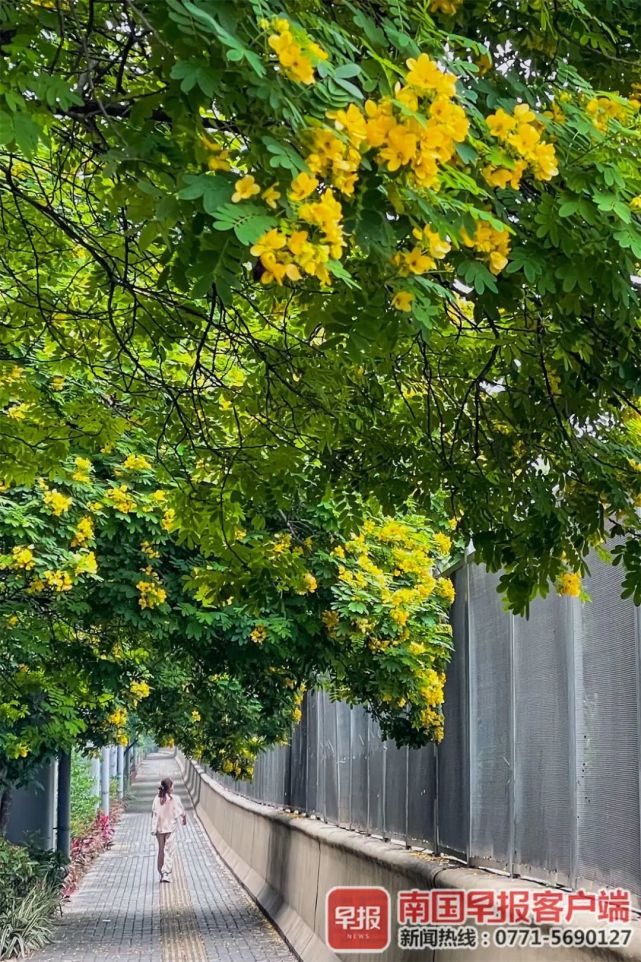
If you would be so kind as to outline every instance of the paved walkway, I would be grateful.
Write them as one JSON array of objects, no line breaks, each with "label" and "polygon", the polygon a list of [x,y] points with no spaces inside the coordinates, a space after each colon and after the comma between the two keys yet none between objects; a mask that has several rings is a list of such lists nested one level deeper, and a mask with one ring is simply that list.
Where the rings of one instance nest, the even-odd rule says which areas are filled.
[{"label": "paved walkway", "polygon": [[[32,957],[32,962],[231,962],[295,962],[287,946],[218,857],[193,812],[189,798],[172,755],[166,751],[147,757],[132,788],[133,798],[118,825],[113,846],[95,862],[65,909],[62,924],[56,929],[54,944]],[[150,832],[150,808],[161,777],[168,774],[175,780],[175,787],[187,810],[187,827],[180,830],[172,884],[160,884],[156,869],[156,843]]]}]

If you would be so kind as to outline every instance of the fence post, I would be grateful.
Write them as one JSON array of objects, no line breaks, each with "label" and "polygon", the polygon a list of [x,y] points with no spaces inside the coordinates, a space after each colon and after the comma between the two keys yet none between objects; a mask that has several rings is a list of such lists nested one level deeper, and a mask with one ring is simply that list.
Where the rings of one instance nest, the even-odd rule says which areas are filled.
[{"label": "fence post", "polygon": [[351,830],[353,826],[352,793],[353,795],[353,728],[354,708],[350,705],[349,724],[349,758],[348,781],[348,826]]},{"label": "fence post", "polygon": [[[641,757],[641,614],[638,606],[635,605],[635,633],[637,657],[635,666],[636,670],[636,694],[637,716],[637,750]],[[639,812],[641,820],[641,763],[639,767]],[[641,861],[641,852],[639,852],[640,859]],[[641,863],[639,871],[641,872]]]},{"label": "fence post", "polygon": [[122,800],[124,796],[124,747],[118,744],[116,752],[116,764],[117,786],[117,790],[118,798]]},{"label": "fence post", "polygon": [[509,613],[509,666],[510,688],[510,726],[509,739],[510,761],[510,786],[509,803],[510,809],[508,870],[511,877],[514,873],[516,834],[516,826],[518,817],[516,791],[516,688],[515,665],[515,614]]},{"label": "fence post", "polygon": [[472,748],[473,744],[471,718],[473,686],[474,648],[473,640],[470,581],[470,548],[468,547],[464,562],[463,588],[464,592],[464,631],[462,669],[464,673],[464,683],[462,687],[466,694],[464,709],[464,752],[467,756],[467,765],[465,770],[467,778],[466,792],[467,804],[467,839],[466,862],[470,861],[472,849],[473,803],[473,792],[475,785],[475,757]]},{"label": "fence post", "polygon": [[58,781],[57,804],[57,831],[56,848],[58,852],[69,858],[71,847],[70,827],[71,807],[71,752],[60,752],[58,758]]},{"label": "fence post", "polygon": [[387,764],[387,740],[383,740],[382,745],[383,752],[382,759],[382,774],[381,799],[382,803],[381,807],[382,817],[382,823],[381,827],[383,840],[388,840],[387,827],[387,814],[386,810],[387,798],[386,782]]},{"label": "fence post", "polygon": [[366,739],[366,789],[367,793],[366,808],[366,833],[371,836],[371,784],[370,761],[370,725],[369,716],[366,716],[364,728]]},{"label": "fence post", "polygon": [[98,810],[100,806],[101,784],[101,764],[100,757],[92,754],[91,761],[92,790],[96,800],[95,809]]},{"label": "fence post", "polygon": [[579,696],[579,692],[582,688],[582,649],[580,615],[580,600],[572,598],[567,598],[569,624],[568,666],[569,695],[568,699],[569,715],[569,742],[570,746],[569,759],[571,769],[570,774],[572,820],[570,886],[576,888],[578,880],[579,841],[578,836],[579,821],[578,790],[582,760],[579,742],[579,721],[582,708],[582,700]]},{"label": "fence post", "polygon": [[410,848],[409,841],[409,767],[410,761],[409,750],[409,746],[405,746],[405,809],[404,813],[405,833],[405,843],[407,848]]},{"label": "fence post", "polygon": [[109,815],[110,809],[110,758],[111,754],[109,746],[102,747],[101,758],[101,810],[104,815]]}]

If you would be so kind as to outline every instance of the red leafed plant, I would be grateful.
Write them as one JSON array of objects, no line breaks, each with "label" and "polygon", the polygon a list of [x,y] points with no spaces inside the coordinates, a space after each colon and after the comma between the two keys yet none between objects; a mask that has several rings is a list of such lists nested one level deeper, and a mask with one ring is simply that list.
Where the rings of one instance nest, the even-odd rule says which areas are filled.
[{"label": "red leafed plant", "polygon": [[114,832],[114,824],[120,813],[120,807],[114,806],[115,810],[110,816],[99,812],[91,829],[88,833],[81,837],[72,839],[71,854],[69,870],[64,885],[63,894],[66,898],[75,892],[80,880],[93,860],[112,844]]}]

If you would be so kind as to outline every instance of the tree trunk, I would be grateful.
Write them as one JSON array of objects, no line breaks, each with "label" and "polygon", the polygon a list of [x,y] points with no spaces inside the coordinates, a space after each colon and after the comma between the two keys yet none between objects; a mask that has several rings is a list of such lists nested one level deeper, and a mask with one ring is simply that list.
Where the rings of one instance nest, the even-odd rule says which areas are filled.
[{"label": "tree trunk", "polygon": [[4,837],[6,834],[11,806],[13,790],[10,786],[5,786],[0,797],[0,837]]}]

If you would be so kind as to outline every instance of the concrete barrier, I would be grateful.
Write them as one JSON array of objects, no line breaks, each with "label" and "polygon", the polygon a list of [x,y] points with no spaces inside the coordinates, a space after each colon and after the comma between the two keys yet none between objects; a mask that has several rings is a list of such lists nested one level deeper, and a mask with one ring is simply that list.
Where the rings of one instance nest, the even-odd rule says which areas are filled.
[{"label": "concrete barrier", "polygon": [[[641,958],[641,923],[635,921],[628,926],[634,933],[627,947],[560,947],[498,948],[493,945],[470,949],[404,950],[393,945],[380,954],[335,955],[325,944],[325,904],[327,892],[335,885],[380,886],[391,892],[393,917],[397,891],[408,889],[508,890],[512,889],[540,891],[543,886],[460,865],[448,859],[414,851],[324,823],[317,820],[270,808],[224,790],[194,762],[178,756],[198,816],[218,853],[273,922],[302,962],[335,962],[357,958],[361,962],[446,962],[536,962],[639,962]],[[547,932],[546,926],[540,928],[543,939]]]}]

